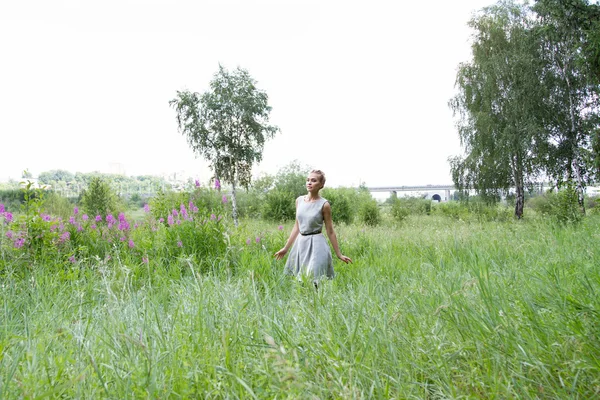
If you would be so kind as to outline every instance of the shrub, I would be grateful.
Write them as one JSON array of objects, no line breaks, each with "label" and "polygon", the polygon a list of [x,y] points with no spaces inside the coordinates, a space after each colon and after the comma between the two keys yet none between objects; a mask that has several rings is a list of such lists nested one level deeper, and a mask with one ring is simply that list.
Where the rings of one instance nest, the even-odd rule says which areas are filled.
[{"label": "shrub", "polygon": [[295,206],[295,201],[296,197],[294,193],[288,191],[278,190],[277,189],[271,191],[266,195],[263,212],[264,217],[269,220],[278,221],[294,220],[296,211]]},{"label": "shrub", "polygon": [[408,216],[410,214],[410,210],[397,198],[396,198],[392,200],[391,210],[391,214],[392,216],[397,222],[401,222],[405,220]]},{"label": "shrub", "polygon": [[562,224],[578,223],[582,220],[583,216],[580,210],[578,202],[578,195],[573,185],[569,185],[557,192],[549,191],[542,195],[531,198],[526,205],[543,215],[550,218],[556,222]]},{"label": "shrub", "polygon": [[109,214],[119,212],[119,201],[115,193],[107,182],[98,177],[94,177],[90,182],[89,187],[82,192],[81,199],[82,207],[87,214],[91,216],[101,215],[104,219]]},{"label": "shrub", "polygon": [[326,198],[330,203],[332,210],[332,218],[335,223],[343,222],[349,224],[353,222],[355,210],[350,206],[353,203],[351,197],[353,193],[345,188],[339,188],[335,189],[329,188],[324,188],[321,192],[322,197]]},{"label": "shrub", "polygon": [[379,207],[376,200],[372,199],[365,201],[361,202],[359,209],[359,217],[361,222],[367,225],[372,226],[376,226],[380,224],[381,220],[381,216],[380,212]]}]

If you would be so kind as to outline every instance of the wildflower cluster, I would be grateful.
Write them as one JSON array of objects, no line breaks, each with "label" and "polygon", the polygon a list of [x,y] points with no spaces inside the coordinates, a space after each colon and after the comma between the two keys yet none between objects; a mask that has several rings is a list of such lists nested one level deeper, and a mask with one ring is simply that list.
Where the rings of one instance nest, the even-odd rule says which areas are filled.
[{"label": "wildflower cluster", "polygon": [[[225,228],[222,222],[222,216],[198,207],[191,201],[171,209],[166,221],[162,218],[157,219],[152,216],[150,204],[145,205],[146,218],[142,221],[133,221],[123,213],[91,216],[83,213],[76,207],[68,218],[54,217],[42,211],[24,219],[17,220],[0,203],[0,222],[3,237],[0,243],[0,250],[9,255],[13,261],[20,260],[42,264],[63,265],[70,265],[84,262],[92,258],[124,260],[134,264],[148,264],[153,259],[162,259],[182,255],[194,258],[201,264],[226,253]],[[0,264],[0,273],[4,267]]]}]

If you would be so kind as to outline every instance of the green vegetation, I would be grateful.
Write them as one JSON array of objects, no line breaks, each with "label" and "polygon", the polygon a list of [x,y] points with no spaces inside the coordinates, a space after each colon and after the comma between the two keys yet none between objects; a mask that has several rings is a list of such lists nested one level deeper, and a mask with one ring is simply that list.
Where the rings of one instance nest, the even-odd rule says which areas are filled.
[{"label": "green vegetation", "polygon": [[[189,193],[167,193],[157,198],[136,222],[126,214],[93,223],[76,208],[66,222],[45,214],[0,212],[0,267],[3,317],[0,323],[0,398],[135,398],[139,397],[266,398],[590,398],[600,396],[600,352],[598,323],[600,280],[598,239],[600,216],[588,216],[575,223],[562,223],[531,208],[528,220],[514,220],[508,208],[472,202],[433,204],[428,216],[417,200],[401,199],[396,202],[413,209],[398,222],[387,206],[380,206],[380,226],[342,224],[336,228],[343,250],[355,260],[353,264],[336,263],[336,278],[321,285],[319,290],[283,275],[283,262],[275,262],[272,255],[284,243],[292,225],[244,218],[236,229],[231,222],[229,203],[220,201],[218,192],[198,189]],[[30,210],[41,205],[30,199]]]}]

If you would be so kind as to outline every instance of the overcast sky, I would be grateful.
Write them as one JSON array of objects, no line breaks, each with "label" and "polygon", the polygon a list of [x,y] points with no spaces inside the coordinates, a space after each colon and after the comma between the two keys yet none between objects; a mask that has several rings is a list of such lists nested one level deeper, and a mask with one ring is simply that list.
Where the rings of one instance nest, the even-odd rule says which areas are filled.
[{"label": "overcast sky", "polygon": [[227,68],[244,67],[267,93],[272,107],[271,122],[279,126],[282,131],[265,146],[263,161],[254,171],[273,174],[293,160],[326,172],[330,186],[353,186],[363,182],[371,186],[451,183],[447,158],[461,151],[448,100],[453,96],[457,65],[470,58],[470,31],[466,24],[473,12],[495,2],[487,0],[382,1],[276,0],[205,1],[157,0],[82,1],[8,0],[0,2],[0,181],[19,178],[26,167],[34,174],[54,169],[85,172],[109,172],[119,164],[127,175],[158,174],[185,171],[205,182],[211,177],[204,160],[196,158],[175,125],[175,112],[168,104],[178,90],[205,91],[220,62]]}]

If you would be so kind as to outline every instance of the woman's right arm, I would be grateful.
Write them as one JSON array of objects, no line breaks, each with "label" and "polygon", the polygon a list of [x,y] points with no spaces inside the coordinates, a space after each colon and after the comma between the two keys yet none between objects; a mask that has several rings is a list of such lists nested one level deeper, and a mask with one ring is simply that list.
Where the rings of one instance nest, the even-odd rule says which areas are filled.
[{"label": "woman's right arm", "polygon": [[280,250],[274,254],[275,258],[278,260],[284,257],[285,255],[293,244],[297,237],[299,233],[298,221],[296,219],[296,221],[288,239],[284,247]]},{"label": "woman's right arm", "polygon": [[[289,237],[284,247],[273,255],[278,260],[282,258],[283,258],[295,241],[299,233],[299,229],[298,220],[296,219],[293,227]],[[298,199],[296,199],[296,210],[298,206]]]}]

